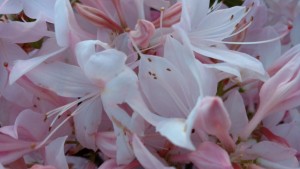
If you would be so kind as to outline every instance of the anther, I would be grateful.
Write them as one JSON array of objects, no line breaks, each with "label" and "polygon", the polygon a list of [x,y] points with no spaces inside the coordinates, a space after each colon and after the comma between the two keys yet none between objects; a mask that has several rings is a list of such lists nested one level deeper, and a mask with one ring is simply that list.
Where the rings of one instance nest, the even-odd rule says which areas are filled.
[{"label": "anther", "polygon": [[33,149],[35,149],[36,145],[37,144],[32,143],[34,144],[31,144],[30,148]]}]

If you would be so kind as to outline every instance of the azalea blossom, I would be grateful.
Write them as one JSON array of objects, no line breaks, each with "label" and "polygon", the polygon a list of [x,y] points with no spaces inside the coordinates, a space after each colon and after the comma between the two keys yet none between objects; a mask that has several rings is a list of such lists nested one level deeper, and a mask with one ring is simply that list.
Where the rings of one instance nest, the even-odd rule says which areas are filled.
[{"label": "azalea blossom", "polygon": [[300,149],[299,142],[300,122],[299,105],[300,81],[300,47],[299,43],[300,5],[297,0],[225,0],[220,2],[216,0],[117,0],[105,1],[83,0],[0,0],[0,169],[126,169],[188,169],[300,169]]}]

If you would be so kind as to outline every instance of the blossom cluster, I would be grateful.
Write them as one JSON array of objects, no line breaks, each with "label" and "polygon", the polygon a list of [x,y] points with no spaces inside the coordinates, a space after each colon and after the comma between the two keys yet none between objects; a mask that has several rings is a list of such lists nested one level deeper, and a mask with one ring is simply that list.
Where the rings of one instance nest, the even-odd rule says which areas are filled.
[{"label": "blossom cluster", "polygon": [[296,0],[245,0],[241,5],[233,6],[218,1],[200,0],[40,0],[0,0],[0,169],[176,169],[300,169],[300,3]]}]

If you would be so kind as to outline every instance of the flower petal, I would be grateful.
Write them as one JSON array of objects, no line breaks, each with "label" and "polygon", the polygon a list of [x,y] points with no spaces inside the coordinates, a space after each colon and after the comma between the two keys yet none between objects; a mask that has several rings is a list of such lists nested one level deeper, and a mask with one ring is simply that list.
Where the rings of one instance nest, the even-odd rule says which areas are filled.
[{"label": "flower petal", "polygon": [[59,62],[54,63],[46,64],[42,64],[34,69],[27,73],[27,77],[34,83],[39,86],[53,91],[59,95],[67,97],[81,97],[89,93],[100,90],[90,82],[85,76],[79,67]]},{"label": "flower petal", "polygon": [[21,11],[23,7],[23,2],[22,4],[21,0],[0,0],[0,14],[16,14],[20,12],[21,12]]},{"label": "flower petal", "polygon": [[[55,49],[50,53],[40,56],[34,57],[30,59],[26,60],[19,60],[15,61],[15,63],[10,73],[9,80],[9,84],[12,84],[25,74],[33,69],[39,65],[43,62],[62,53],[67,48],[57,48],[59,49]],[[45,42],[44,44],[46,45]]]},{"label": "flower petal", "polygon": [[133,135],[132,141],[132,145],[134,153],[136,157],[143,167],[148,168],[152,168],[169,169],[174,169],[174,167],[167,167],[150,152],[147,149],[143,144],[139,138],[135,135]]},{"label": "flower petal", "polygon": [[80,104],[76,111],[77,112],[75,116],[74,117],[75,129],[76,137],[80,144],[87,148],[91,149],[96,150],[96,136],[95,136],[98,131],[99,126],[101,122],[102,116],[102,104],[100,96],[84,102]]},{"label": "flower petal", "polygon": [[51,142],[50,144],[45,147],[46,157],[46,162],[44,162],[48,165],[51,165],[57,168],[62,168],[60,169],[67,168],[68,168],[68,166],[65,155],[64,149],[64,145],[67,138],[67,136],[63,137],[60,137]]}]

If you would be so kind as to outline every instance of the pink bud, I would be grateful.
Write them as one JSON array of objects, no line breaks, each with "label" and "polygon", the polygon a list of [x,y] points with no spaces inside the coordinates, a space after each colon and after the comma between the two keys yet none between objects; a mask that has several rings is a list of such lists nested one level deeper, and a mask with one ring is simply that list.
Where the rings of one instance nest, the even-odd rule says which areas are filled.
[{"label": "pink bud", "polygon": [[201,112],[199,115],[201,120],[201,124],[200,124],[203,130],[209,134],[214,135],[218,138],[228,151],[233,151],[235,148],[235,144],[229,134],[229,132],[231,125],[231,121],[228,113],[222,101],[219,97],[207,97],[202,100],[201,107]]},{"label": "pink bud", "polygon": [[90,22],[96,26],[108,28],[115,31],[122,32],[123,32],[123,29],[115,22],[106,15],[106,14],[99,10],[95,8],[77,3],[75,5],[76,10],[85,18],[90,21]]}]

